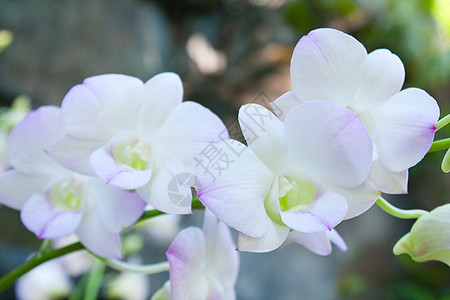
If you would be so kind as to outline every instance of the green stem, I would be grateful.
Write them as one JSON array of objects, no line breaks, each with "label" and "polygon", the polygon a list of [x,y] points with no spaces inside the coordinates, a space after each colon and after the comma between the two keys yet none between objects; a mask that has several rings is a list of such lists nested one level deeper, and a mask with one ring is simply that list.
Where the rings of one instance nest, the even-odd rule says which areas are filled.
[{"label": "green stem", "polygon": [[49,239],[44,239],[36,255],[39,257],[46,253],[52,249],[51,246],[52,241]]},{"label": "green stem", "polygon": [[416,219],[428,213],[427,211],[419,209],[404,210],[396,207],[391,204],[386,200],[380,196],[376,203],[381,208],[386,212],[391,215],[398,218],[403,219]]},{"label": "green stem", "polygon": [[154,264],[142,265],[137,265],[122,261],[102,259],[107,265],[119,271],[124,272],[128,272],[139,273],[149,275],[155,274],[167,271],[169,270],[169,266],[168,262],[163,262]]},{"label": "green stem", "polygon": [[32,258],[6,275],[0,278],[0,292],[4,291],[7,287],[13,284],[18,278],[34,268],[45,262],[50,260],[78,250],[84,249],[83,245],[78,242],[59,249],[51,250],[47,252],[40,255],[36,255]]},{"label": "green stem", "polygon": [[96,300],[98,297],[99,292],[103,279],[104,272],[105,268],[105,264],[101,261],[97,260],[94,265],[89,275],[86,287],[84,299],[87,300]]},{"label": "green stem", "polygon": [[431,147],[428,152],[429,153],[438,151],[443,150],[449,149],[450,147],[450,138],[444,138],[446,139],[437,140],[432,143]]},{"label": "green stem", "polygon": [[[47,250],[48,242],[44,241],[41,250],[45,249],[47,251],[40,251],[34,256],[29,260],[9,273],[0,278],[0,292],[4,291],[8,287],[14,283],[17,279],[34,268],[47,261],[76,251],[86,249],[82,244],[78,242],[59,249]],[[144,213],[141,217],[136,223],[136,224],[148,219],[164,214],[163,212],[156,210],[151,210]],[[201,202],[195,197],[192,202],[192,208],[197,209],[204,208]]]},{"label": "green stem", "polygon": [[[165,214],[165,213],[155,209],[154,210],[150,210],[145,212],[144,213],[138,220],[135,224],[135,225],[141,222],[154,217]],[[195,197],[192,202],[192,209],[200,209],[204,208],[203,204],[201,203],[199,199]]]},{"label": "green stem", "polygon": [[444,117],[437,122],[435,126],[436,126],[436,131],[437,131],[449,124],[450,124],[450,114],[448,114],[448,115]]}]

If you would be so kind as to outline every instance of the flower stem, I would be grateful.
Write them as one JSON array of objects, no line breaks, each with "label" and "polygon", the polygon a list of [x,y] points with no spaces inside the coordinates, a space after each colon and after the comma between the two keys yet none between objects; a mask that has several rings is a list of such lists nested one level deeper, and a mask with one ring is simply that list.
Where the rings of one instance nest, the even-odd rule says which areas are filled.
[{"label": "flower stem", "polygon": [[51,250],[51,245],[52,241],[49,239],[44,239],[39,250],[38,251],[36,255],[39,257]]},{"label": "flower stem", "polygon": [[450,114],[448,114],[448,115],[444,117],[437,122],[435,126],[436,126],[436,131],[437,131],[449,124],[450,124]]},{"label": "flower stem", "polygon": [[102,259],[107,265],[119,271],[124,272],[128,272],[139,273],[149,275],[155,274],[167,271],[169,270],[169,266],[168,262],[162,262],[154,264],[144,265],[140,265],[132,264],[127,262],[116,260],[112,260]]},{"label": "flower stem", "polygon": [[101,261],[97,260],[89,274],[89,275],[84,296],[84,300],[96,300],[98,297],[99,292],[103,279],[104,272],[105,268],[105,264]]},{"label": "flower stem", "polygon": [[429,151],[428,149],[428,153],[434,152],[442,150],[445,150],[450,148],[450,138],[448,138],[444,139],[435,141],[431,144],[431,147]]},{"label": "flower stem", "polygon": [[[138,220],[136,223],[137,224],[145,220],[161,215],[165,214],[165,213],[155,209],[154,210],[150,210],[145,212],[144,213]],[[203,204],[200,201],[196,196],[192,201],[192,209],[199,209],[204,208]]]},{"label": "flower stem", "polygon": [[11,285],[20,277],[29,271],[43,263],[50,260],[78,250],[84,249],[83,245],[78,242],[59,249],[51,250],[47,252],[40,255],[37,254],[29,260],[6,275],[0,278],[0,292],[4,291],[7,287]]},{"label": "flower stem", "polygon": [[[8,287],[14,283],[17,279],[28,272],[34,268],[47,261],[76,251],[86,249],[81,243],[77,242],[62,248],[56,249],[48,249],[50,241],[44,241],[40,251],[29,260],[9,273],[0,278],[0,292],[4,291]],[[136,224],[148,219],[164,214],[163,212],[156,210],[151,210],[144,213],[141,217],[136,223]],[[198,198],[194,198],[192,202],[192,209],[200,209],[204,207]],[[164,267],[166,266],[161,265],[160,268]],[[158,272],[166,271],[161,269],[162,270]]]},{"label": "flower stem", "polygon": [[419,209],[416,209],[406,210],[395,207],[382,197],[380,196],[376,203],[381,208],[386,212],[391,215],[398,218],[403,219],[416,219],[428,213],[427,211]]}]

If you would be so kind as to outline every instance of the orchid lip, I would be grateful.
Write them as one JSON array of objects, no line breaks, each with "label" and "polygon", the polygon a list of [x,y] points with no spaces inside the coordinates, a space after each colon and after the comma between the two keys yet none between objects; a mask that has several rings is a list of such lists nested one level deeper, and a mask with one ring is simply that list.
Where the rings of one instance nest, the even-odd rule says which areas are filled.
[{"label": "orchid lip", "polygon": [[147,169],[150,165],[152,161],[152,152],[149,144],[140,140],[132,140],[117,144],[114,148],[112,153],[115,160],[119,163],[123,165],[138,171],[142,171]]},{"label": "orchid lip", "polygon": [[[309,207],[319,195],[320,192],[317,186],[311,181],[306,179],[292,178],[281,176],[273,184],[264,203],[267,215],[276,223],[280,225],[285,225],[281,218],[280,212],[295,212],[308,209]],[[278,187],[277,198],[278,203],[271,201],[271,195],[275,187]]]},{"label": "orchid lip", "polygon": [[282,183],[280,178],[280,192],[284,187],[288,187],[287,191],[279,198],[280,210],[284,212],[293,212],[301,210],[306,209],[310,206],[317,197],[318,191],[317,187],[309,180],[297,179],[297,178],[289,180],[284,177],[280,177],[286,179],[286,181]]},{"label": "orchid lip", "polygon": [[59,181],[54,184],[49,188],[47,193],[48,197],[52,202],[55,206],[67,210],[79,210],[81,207],[83,202],[82,197],[82,186],[77,180],[73,179]]}]

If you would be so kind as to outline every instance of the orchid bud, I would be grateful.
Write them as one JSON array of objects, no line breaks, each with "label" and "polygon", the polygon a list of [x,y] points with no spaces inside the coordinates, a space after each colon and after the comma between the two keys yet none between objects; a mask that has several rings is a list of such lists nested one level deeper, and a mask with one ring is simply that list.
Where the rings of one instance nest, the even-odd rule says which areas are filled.
[{"label": "orchid bud", "polygon": [[395,245],[393,250],[394,254],[399,255],[404,253],[408,254],[417,262],[421,262],[433,260],[440,261],[450,266],[450,204],[446,204],[435,209],[429,213],[420,217],[412,227],[411,231],[400,239]]}]

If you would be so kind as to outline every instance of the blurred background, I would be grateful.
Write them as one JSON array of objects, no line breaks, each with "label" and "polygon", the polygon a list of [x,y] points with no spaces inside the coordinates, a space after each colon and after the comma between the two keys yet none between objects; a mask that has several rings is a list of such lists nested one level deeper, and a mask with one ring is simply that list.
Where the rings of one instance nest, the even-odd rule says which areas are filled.
[{"label": "blurred background", "polygon": [[[450,0],[317,0],[313,1],[263,0],[170,0],[93,0],[66,1],[44,0],[0,0],[0,105],[7,107],[15,103],[15,114],[3,114],[0,123],[6,132],[29,104],[33,108],[46,104],[59,105],[67,91],[87,77],[105,73],[124,73],[145,80],[160,72],[171,71],[178,73],[183,80],[186,100],[194,100],[211,109],[231,128],[236,121],[237,111],[242,104],[253,102],[266,105],[290,89],[289,64],[293,49],[301,36],[318,27],[333,27],[351,34],[363,43],[369,52],[379,48],[388,48],[402,59],[406,69],[405,87],[415,86],[424,89],[438,101],[443,116],[450,113]],[[335,248],[329,257],[316,256],[297,244],[266,254],[241,253],[241,267],[237,287],[237,298],[247,300],[284,299],[450,299],[450,273],[448,267],[439,263],[416,264],[406,256],[394,257],[392,247],[398,239],[409,231],[413,221],[397,220],[375,207],[361,216],[343,223],[337,228],[350,248],[345,254]],[[450,178],[439,170],[444,152],[426,155],[423,162],[410,170],[409,195],[388,197],[398,207],[431,209],[450,201]],[[40,241],[23,227],[17,211],[0,207],[0,274],[4,274],[21,263],[40,246]],[[171,239],[156,236],[165,229],[168,236],[188,224],[201,224],[201,211],[191,216],[165,223],[150,233],[146,230],[145,239],[139,243],[139,257],[145,263],[162,261]],[[144,279],[152,294],[165,282],[167,273]],[[450,137],[449,128],[439,131],[439,137]],[[11,289],[1,299],[13,299],[15,290]]]}]

